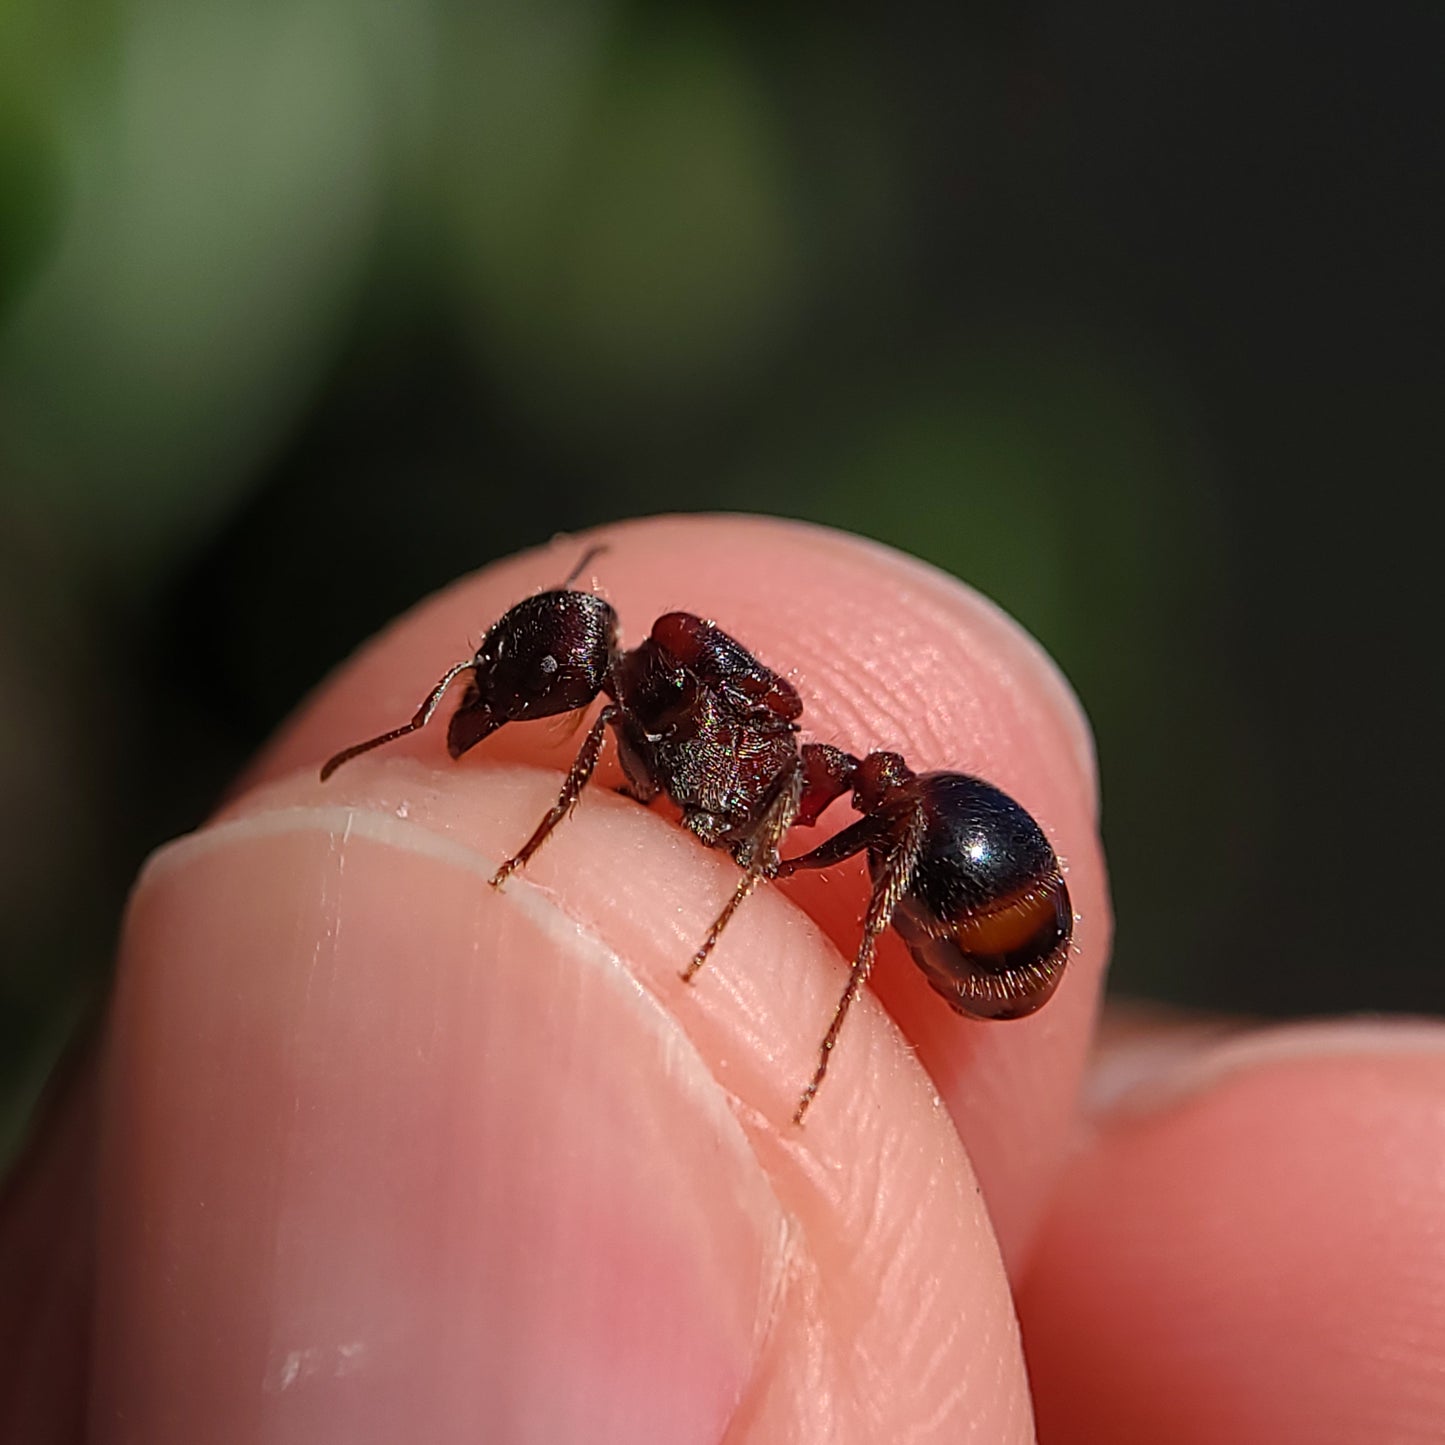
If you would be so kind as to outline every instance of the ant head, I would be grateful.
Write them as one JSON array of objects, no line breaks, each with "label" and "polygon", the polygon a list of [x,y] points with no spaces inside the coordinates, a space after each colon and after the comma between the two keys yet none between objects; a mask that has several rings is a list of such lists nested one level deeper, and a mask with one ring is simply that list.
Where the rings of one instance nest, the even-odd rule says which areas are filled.
[{"label": "ant head", "polygon": [[449,722],[447,741],[449,754],[455,759],[506,723],[557,716],[587,706],[606,687],[616,650],[617,617],[611,605],[591,593],[555,589],[529,598],[510,609],[488,630],[471,665],[472,675],[459,706]]}]

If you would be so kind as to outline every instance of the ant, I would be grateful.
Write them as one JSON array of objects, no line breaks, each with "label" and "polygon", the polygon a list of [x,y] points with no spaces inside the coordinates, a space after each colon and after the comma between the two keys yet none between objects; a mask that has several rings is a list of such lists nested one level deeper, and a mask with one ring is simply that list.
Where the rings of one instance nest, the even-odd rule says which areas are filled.
[{"label": "ant", "polygon": [[[683,825],[708,847],[727,849],[743,871],[735,889],[681,976],[690,982],[706,961],[732,917],[761,881],[833,866],[864,852],[872,884],[861,940],[846,984],[793,1118],[801,1124],[825,1076],[845,1018],[870,973],[878,937],[892,925],[931,985],[961,1015],[990,1019],[1018,1019],[1040,1008],[1057,988],[1067,960],[1074,915],[1057,857],[1033,817],[1008,795],[978,778],[955,772],[913,773],[897,753],[876,751],[860,759],[832,745],[797,742],[802,705],[798,692],[713,622],[679,610],[659,616],[646,639],[631,650],[619,646],[617,613],[604,599],[570,586],[602,547],[589,550],[561,585],[518,602],[491,626],[473,657],[448,668],[407,724],[338,752],[320,769],[323,782],[349,759],[425,727],[455,679],[470,674],[447,730],[447,750],[454,760],[503,726],[581,711],[601,695],[608,699],[590,726],[553,805],[515,855],[504,861],[490,881],[497,888],[528,861],[575,806],[597,763],[606,730],[613,730],[626,782],[622,792],[645,805],[664,793],[681,809]],[[813,826],[831,803],[848,792],[859,819],[810,852],[784,860],[779,847],[792,826]]]}]

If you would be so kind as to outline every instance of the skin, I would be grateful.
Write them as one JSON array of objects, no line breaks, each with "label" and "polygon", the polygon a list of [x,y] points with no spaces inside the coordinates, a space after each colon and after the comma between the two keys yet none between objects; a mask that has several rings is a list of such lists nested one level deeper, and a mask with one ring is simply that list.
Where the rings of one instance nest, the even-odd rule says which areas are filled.
[{"label": "skin", "polygon": [[[40,1441],[530,1442],[1029,1442],[1076,1442],[1412,1442],[1438,1439],[1445,1398],[1445,1031],[1428,1023],[1320,1025],[1249,1035],[1146,1021],[1109,1033],[1088,1074],[1110,928],[1089,733],[1070,693],[1034,643],[976,594],[918,564],[858,540],[777,521],[691,517],[607,527],[593,573],[634,642],[657,613],[679,605],[715,618],[803,691],[807,735],[851,748],[897,747],[916,768],[963,767],[1000,784],[1035,814],[1064,860],[1078,916],[1075,955],[1057,997],[1033,1019],[999,1025],[961,1021],[934,996],[891,934],[804,1128],[790,1119],[843,981],[867,893],[862,863],[758,890],[691,987],[677,976],[737,877],[731,861],[609,790],[619,777],[610,754],[574,816],[501,894],[484,881],[540,817],[579,738],[547,724],[508,728],[453,765],[438,726],[350,764],[322,786],[315,769],[335,748],[406,719],[430,685],[510,603],[563,577],[587,540],[577,537],[486,570],[419,606],[326,682],[202,830],[161,850],[144,869],[128,912],[104,1053],[75,1076],[0,1208],[0,1438]],[[799,851],[848,820],[843,803],[784,850]]]}]

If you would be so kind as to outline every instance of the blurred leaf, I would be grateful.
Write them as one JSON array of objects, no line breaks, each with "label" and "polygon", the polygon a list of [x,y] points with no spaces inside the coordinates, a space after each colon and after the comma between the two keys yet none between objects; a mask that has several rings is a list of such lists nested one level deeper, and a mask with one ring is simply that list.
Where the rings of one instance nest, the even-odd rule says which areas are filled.
[{"label": "blurred leaf", "polygon": [[60,179],[56,153],[36,114],[0,84],[0,321],[26,280],[41,261],[58,228]]},{"label": "blurred leaf", "polygon": [[0,436],[9,452],[4,473],[27,507],[59,518],[73,539],[139,566],[155,549],[214,521],[298,407],[357,278],[375,207],[374,143],[364,32],[356,8],[335,0],[238,6],[223,0],[135,0],[120,16],[114,67],[106,83],[52,98],[71,200],[59,245],[0,338]]},{"label": "blurred leaf", "polygon": [[0,321],[57,239],[62,217],[63,163],[55,133],[58,99],[87,51],[94,52],[109,12],[102,0],[6,0],[0,7]]},{"label": "blurred leaf", "polygon": [[667,427],[671,408],[685,408],[774,342],[799,302],[800,258],[783,142],[762,90],[735,40],[702,10],[650,13],[648,27],[603,26],[612,17],[604,7],[564,3],[524,10],[490,9],[473,14],[454,91],[446,180],[465,285],[476,300],[478,337],[502,375],[528,402],[562,425],[607,431]]}]

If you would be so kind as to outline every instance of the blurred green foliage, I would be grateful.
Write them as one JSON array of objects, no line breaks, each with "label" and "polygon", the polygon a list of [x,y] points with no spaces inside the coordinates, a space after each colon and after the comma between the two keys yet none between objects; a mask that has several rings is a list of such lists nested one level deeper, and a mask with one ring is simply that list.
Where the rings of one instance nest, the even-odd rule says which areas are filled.
[{"label": "blurred green foliage", "polygon": [[[0,891],[0,1153],[104,968],[124,888],[146,848],[198,820],[236,765],[328,665],[392,612],[456,573],[557,531],[657,509],[739,508],[809,517],[894,542],[976,583],[1036,631],[1075,682],[1098,727],[1126,987],[1232,1008],[1288,1006],[1303,981],[1322,1005],[1436,1002],[1412,961],[1362,991],[1356,941],[1328,913],[1361,867],[1313,803],[1360,737],[1321,718],[1333,624],[1304,607],[1342,547],[1382,590],[1408,571],[1374,554],[1368,525],[1329,531],[1357,477],[1361,438],[1408,435],[1402,394],[1424,409],[1436,378],[1400,332],[1378,335],[1380,285],[1415,285],[1438,268],[1393,198],[1416,160],[1408,145],[1335,174],[1379,104],[1413,105],[1426,82],[1393,47],[1375,63],[1353,28],[1324,18],[1300,38],[1281,4],[1260,8],[1250,47],[1200,9],[1142,22],[1128,7],[984,7],[947,17],[699,4],[455,4],[448,0],[8,0],[0,14],[0,778],[13,818]],[[1392,347],[1405,390],[1377,395],[1362,361],[1364,337]],[[1397,265],[1342,274],[1331,248],[1366,250],[1385,234]],[[1400,916],[1375,943],[1399,961],[1418,922]],[[1334,91],[1335,64],[1361,65],[1354,115]],[[1404,809],[1380,802],[1370,827],[1399,830]],[[1336,159],[1301,172],[1302,137]],[[1293,67],[1289,113],[1276,104],[1279,67]]]}]

